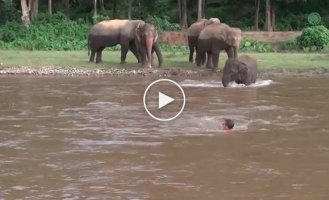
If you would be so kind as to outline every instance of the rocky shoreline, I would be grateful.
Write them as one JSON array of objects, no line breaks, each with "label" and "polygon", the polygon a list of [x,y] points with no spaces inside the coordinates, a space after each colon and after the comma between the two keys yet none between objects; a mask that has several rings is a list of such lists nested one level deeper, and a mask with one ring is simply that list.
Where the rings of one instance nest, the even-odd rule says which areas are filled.
[{"label": "rocky shoreline", "polygon": [[[221,74],[220,70],[214,71],[208,69],[202,68],[187,69],[179,68],[169,68],[171,69],[159,68],[146,69],[140,68],[136,69],[130,68],[122,68],[122,67],[103,69],[88,69],[67,67],[49,66],[40,67],[28,66],[7,67],[1,66],[0,69],[0,75],[22,75],[45,76],[146,76],[169,77],[205,77],[220,76]],[[266,77],[274,75],[283,76],[281,75],[298,76],[318,76],[322,75],[329,76],[329,69],[299,70],[292,72],[283,70],[285,69],[281,69],[279,70],[271,70],[261,71],[259,74],[260,77]]]}]

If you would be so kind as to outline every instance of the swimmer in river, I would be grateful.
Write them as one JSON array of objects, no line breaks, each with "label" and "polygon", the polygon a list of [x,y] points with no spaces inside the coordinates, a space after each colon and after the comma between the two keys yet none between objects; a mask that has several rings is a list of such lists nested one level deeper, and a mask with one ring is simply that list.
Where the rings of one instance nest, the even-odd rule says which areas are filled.
[{"label": "swimmer in river", "polygon": [[225,130],[229,130],[233,129],[234,125],[234,121],[230,119],[223,119],[221,122],[221,129]]}]

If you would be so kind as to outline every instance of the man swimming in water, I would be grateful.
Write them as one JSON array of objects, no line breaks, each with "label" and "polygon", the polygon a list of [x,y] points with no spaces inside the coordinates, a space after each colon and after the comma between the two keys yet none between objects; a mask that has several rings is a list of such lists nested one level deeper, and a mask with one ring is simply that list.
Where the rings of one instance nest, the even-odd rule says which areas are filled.
[{"label": "man swimming in water", "polygon": [[223,121],[221,123],[221,128],[224,130],[229,130],[233,129],[234,125],[234,121],[230,119],[223,119]]}]

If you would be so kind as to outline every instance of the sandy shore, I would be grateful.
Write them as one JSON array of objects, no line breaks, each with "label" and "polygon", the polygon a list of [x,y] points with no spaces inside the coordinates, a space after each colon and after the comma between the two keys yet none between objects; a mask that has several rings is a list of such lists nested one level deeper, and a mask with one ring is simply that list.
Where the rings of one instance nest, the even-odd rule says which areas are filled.
[{"label": "sandy shore", "polygon": [[[191,69],[173,68],[168,69],[160,68],[154,68],[150,69],[136,68],[137,69],[129,68],[119,68],[97,69],[88,69],[67,67],[49,66],[40,67],[28,66],[10,67],[0,66],[0,75],[23,75],[46,76],[58,76],[56,75],[65,76],[122,76],[120,75],[129,76],[147,76],[170,77],[204,77],[221,76],[220,70],[214,71],[204,68],[195,68]],[[319,76],[323,75],[328,76],[329,74],[329,70],[325,69],[318,70],[311,70],[305,71],[301,70],[294,72],[290,72],[283,70],[272,70],[260,71],[258,75],[260,77],[265,77],[278,75],[280,76],[284,75],[293,76]]]}]

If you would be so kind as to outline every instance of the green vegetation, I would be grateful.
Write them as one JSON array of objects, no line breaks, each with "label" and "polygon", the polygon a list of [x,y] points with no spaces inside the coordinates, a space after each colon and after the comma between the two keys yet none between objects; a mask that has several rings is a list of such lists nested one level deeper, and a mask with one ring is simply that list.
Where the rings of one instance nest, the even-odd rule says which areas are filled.
[{"label": "green vegetation", "polygon": [[[28,10],[31,23],[27,26],[23,25],[21,17],[22,13],[21,0],[0,0],[0,50],[37,50],[37,55],[42,51],[68,51],[69,55],[75,53],[71,51],[87,51],[87,45],[86,36],[92,24],[100,20],[119,18],[123,19],[128,17],[128,12],[132,19],[140,18],[152,23],[161,31],[186,31],[186,26],[197,20],[198,0],[182,0],[179,2],[186,2],[186,10],[182,7],[185,3],[182,3],[179,11],[176,0],[165,0],[105,1],[97,0],[96,7],[92,3],[96,1],[84,0],[41,1],[31,0],[27,1],[39,5]],[[205,18],[218,17],[221,21],[233,26],[239,27],[243,30],[268,30],[265,24],[270,22],[273,30],[279,31],[302,30],[303,34],[296,39],[276,44],[246,39],[241,42],[240,51],[244,53],[267,53],[263,56],[273,52],[297,52],[301,53],[311,51],[328,52],[329,38],[329,16],[327,10],[328,2],[321,0],[269,0],[271,10],[273,19],[264,18],[267,7],[265,1],[213,0],[202,0],[203,5],[202,14]],[[171,52],[166,54],[169,58],[187,54],[188,48],[183,45],[173,45],[161,44],[161,49],[166,52]],[[106,54],[112,55],[114,50],[119,50],[119,46],[106,48]],[[60,55],[60,52],[54,52],[54,55]],[[67,58],[63,57],[64,65]],[[86,60],[84,55],[80,60]],[[48,2],[52,2],[50,9]],[[186,61],[181,63],[186,66]],[[78,64],[84,66],[83,62]],[[77,52],[78,56],[82,52]],[[111,64],[116,65],[116,61]],[[17,51],[21,53],[26,51]]]},{"label": "green vegetation", "polygon": [[[4,50],[0,50],[0,68],[11,66],[28,66],[34,68],[45,66],[57,66],[74,68],[97,69],[104,69],[112,67],[124,67],[140,69],[141,65],[136,63],[136,59],[130,52],[127,57],[127,65],[119,65],[120,51],[105,51],[103,54],[103,58],[104,62],[100,64],[88,63],[89,58],[86,51],[69,51],[65,52],[59,51],[24,51]],[[301,70],[303,71],[324,69],[329,70],[328,60],[329,56],[328,54],[311,53],[291,53],[287,54],[277,53],[245,53],[257,59],[259,63],[260,70],[265,71],[277,70],[292,71],[297,71]],[[176,52],[175,54],[167,51],[163,52],[165,64],[164,65],[165,68],[170,68],[174,67],[177,68],[198,69],[194,63],[188,63],[188,52]],[[227,57],[223,52],[220,59],[220,68],[222,68]],[[155,64],[157,67],[157,58]]]},{"label": "green vegetation", "polygon": [[297,38],[297,43],[300,49],[308,48],[310,52],[311,50],[315,48],[315,50],[322,50],[329,42],[329,30],[325,27],[321,25],[317,26],[311,26],[304,29],[303,28],[302,35]]},{"label": "green vegetation", "polygon": [[263,42],[252,40],[251,40],[245,39],[247,40],[243,40],[241,44],[241,51],[244,52],[254,52],[263,53],[270,52],[274,52],[276,51],[273,46],[273,45],[267,42]]},{"label": "green vegetation", "polygon": [[79,50],[86,49],[87,45],[86,38],[86,34],[89,29],[89,25],[83,22],[79,21],[73,21],[68,19],[64,14],[59,12],[54,15],[50,17],[44,14],[39,16],[37,20],[33,22],[27,30],[21,23],[13,22],[9,22],[4,26],[0,27],[0,47],[7,49],[16,49],[39,50]]}]

